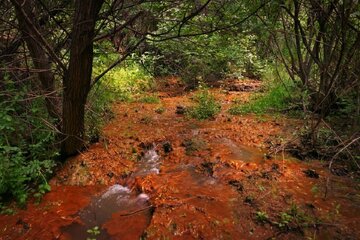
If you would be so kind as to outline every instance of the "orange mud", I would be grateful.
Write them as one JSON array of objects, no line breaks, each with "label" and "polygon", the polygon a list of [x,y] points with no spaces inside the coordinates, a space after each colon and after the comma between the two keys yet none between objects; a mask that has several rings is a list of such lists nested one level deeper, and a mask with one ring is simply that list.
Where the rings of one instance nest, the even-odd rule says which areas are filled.
[{"label": "orange mud", "polygon": [[[107,232],[96,239],[181,239],[360,239],[360,205],[359,184],[345,176],[341,177],[330,174],[325,164],[318,161],[302,162],[285,155],[275,155],[270,158],[264,157],[270,145],[275,145],[292,138],[294,133],[301,125],[301,121],[277,116],[231,116],[226,111],[233,102],[247,102],[253,91],[261,91],[261,82],[250,80],[224,82],[211,90],[222,105],[222,111],[215,119],[203,121],[192,120],[181,114],[175,114],[177,106],[191,106],[193,92],[183,94],[183,86],[173,78],[159,81],[158,95],[161,99],[161,104],[127,103],[118,103],[113,106],[116,117],[103,130],[103,139],[76,157],[69,159],[51,182],[52,191],[47,194],[40,205],[29,204],[27,210],[19,210],[15,216],[0,216],[0,239],[71,239],[64,229],[74,223],[83,224],[77,212],[88,207],[91,201],[113,184],[126,184],[137,194],[142,192],[149,195],[149,208],[116,212],[99,227]],[[138,161],[146,147],[154,143],[160,156],[160,173],[131,177],[132,173],[139,170]],[[303,172],[309,169],[314,170],[320,177],[311,179]],[[172,148],[170,152],[163,150],[164,143]],[[285,221],[282,216],[291,214],[291,220]],[[263,213],[268,216],[265,220],[258,216]],[[166,109],[161,113],[156,110],[160,108]],[[152,214],[149,219],[145,212]]]}]

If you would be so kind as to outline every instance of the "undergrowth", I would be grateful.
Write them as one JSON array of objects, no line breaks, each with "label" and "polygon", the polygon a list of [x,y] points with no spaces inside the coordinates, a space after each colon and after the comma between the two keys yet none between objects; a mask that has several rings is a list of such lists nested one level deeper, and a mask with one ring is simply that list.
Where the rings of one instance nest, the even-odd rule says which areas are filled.
[{"label": "undergrowth", "polygon": [[2,213],[7,213],[12,212],[3,205],[14,198],[21,207],[25,205],[27,199],[32,195],[39,201],[44,193],[50,190],[47,180],[56,164],[54,160],[57,155],[57,149],[54,145],[55,139],[55,133],[47,126],[51,124],[47,115],[43,98],[40,97],[25,101],[24,99],[28,99],[27,93],[31,93],[29,87],[24,83],[21,89],[12,80],[5,78],[6,93],[0,92],[0,194],[0,209]]},{"label": "undergrowth", "polygon": [[273,111],[282,111],[299,108],[296,102],[295,104],[295,99],[300,99],[300,96],[295,92],[296,88],[292,81],[288,80],[282,80],[274,77],[274,69],[269,68],[264,78],[264,83],[265,93],[258,93],[253,96],[248,103],[244,104],[235,104],[229,108],[229,113],[235,115],[245,114],[249,113],[262,114]]},{"label": "undergrowth", "polygon": [[155,104],[161,103],[160,102],[160,98],[156,95],[147,95],[140,97],[138,100],[138,102],[144,103]]},{"label": "undergrowth", "polygon": [[199,90],[194,96],[194,100],[196,103],[194,106],[190,107],[187,111],[188,116],[199,120],[203,120],[215,117],[220,111],[221,109],[221,105],[217,102],[215,98],[204,85],[200,85]]},{"label": "undergrowth", "polygon": [[[94,142],[98,141],[101,134],[101,129],[104,123],[113,118],[113,113],[111,109],[111,103],[115,101],[124,101],[129,102],[134,101],[137,95],[140,95],[144,92],[154,88],[155,84],[153,78],[142,68],[138,65],[132,62],[126,62],[114,68],[104,76],[98,84],[94,86],[89,95],[86,110],[85,122],[87,138],[90,142]],[[95,57],[94,62],[93,75],[96,76],[107,68],[109,64],[113,62],[118,56],[117,54],[105,54],[98,52]],[[155,101],[154,98],[147,97],[144,101]]]},{"label": "undergrowth", "polygon": [[268,92],[264,94],[258,95],[251,99],[249,103],[242,105],[234,104],[229,110],[230,114],[236,115],[250,113],[262,114],[269,111],[274,110],[280,111],[286,109],[289,105],[289,100],[291,97],[286,87],[280,84],[271,86]]}]

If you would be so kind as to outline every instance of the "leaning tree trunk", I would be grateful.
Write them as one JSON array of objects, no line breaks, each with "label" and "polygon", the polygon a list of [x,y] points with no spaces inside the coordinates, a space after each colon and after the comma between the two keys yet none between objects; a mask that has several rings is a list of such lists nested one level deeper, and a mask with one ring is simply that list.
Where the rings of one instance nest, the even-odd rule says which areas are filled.
[{"label": "leaning tree trunk", "polygon": [[64,136],[61,151],[63,157],[73,155],[79,152],[84,146],[84,120],[86,99],[90,89],[93,55],[93,46],[94,30],[97,17],[103,3],[103,0],[76,0],[75,5],[75,15],[73,24],[70,53],[69,69],[64,79],[63,104],[63,125],[62,132]]},{"label": "leaning tree trunk", "polygon": [[29,0],[12,0],[13,5],[15,6],[15,10],[19,26],[20,31],[24,40],[25,40],[28,49],[29,49],[33,64],[38,71],[38,77],[40,81],[42,94],[44,93],[47,110],[50,116],[57,120],[60,119],[60,114],[58,108],[60,104],[57,101],[57,95],[55,89],[55,78],[51,68],[51,63],[44,48],[40,44],[40,40],[36,32],[40,30],[39,26],[35,19],[36,19],[35,15],[32,10],[33,8],[33,1]]}]

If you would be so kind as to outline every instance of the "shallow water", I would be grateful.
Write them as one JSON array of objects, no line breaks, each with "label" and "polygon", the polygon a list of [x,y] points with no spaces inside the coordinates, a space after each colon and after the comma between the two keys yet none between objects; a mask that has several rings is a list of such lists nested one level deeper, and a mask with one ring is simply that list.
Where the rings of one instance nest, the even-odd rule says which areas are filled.
[{"label": "shallow water", "polygon": [[228,138],[222,138],[218,143],[221,145],[223,145],[229,149],[231,153],[227,156],[231,159],[236,160],[240,160],[244,162],[261,163],[265,162],[264,161],[264,153],[259,150],[259,149],[246,146],[237,144],[235,142]]},{"label": "shallow water", "polygon": [[156,151],[155,147],[146,151],[137,165],[137,167],[135,171],[132,175],[133,177],[144,176],[148,175],[149,174],[157,174],[159,173],[160,161],[160,157]]},{"label": "shallow water", "polygon": [[[123,222],[123,224],[116,224],[117,232],[128,231],[128,228],[134,226],[127,226],[126,222],[128,217],[131,216],[145,220],[142,225],[135,227],[138,231],[134,237],[139,237],[149,224],[151,219],[151,212],[152,208],[148,202],[149,196],[144,193],[137,194],[127,186],[123,186],[119,184],[111,186],[99,196],[94,197],[89,205],[77,213],[78,221],[77,221],[61,229],[64,235],[72,239],[84,239],[92,237],[96,237],[96,239],[112,239],[106,228],[106,223],[110,220],[119,222]],[[160,157],[154,148],[146,151],[140,161],[139,161],[137,169],[129,178],[133,179],[136,177],[143,177],[149,174],[159,174]],[[99,227],[100,234],[91,235],[88,231],[95,227]],[[126,182],[130,183],[134,181],[129,180]]]}]

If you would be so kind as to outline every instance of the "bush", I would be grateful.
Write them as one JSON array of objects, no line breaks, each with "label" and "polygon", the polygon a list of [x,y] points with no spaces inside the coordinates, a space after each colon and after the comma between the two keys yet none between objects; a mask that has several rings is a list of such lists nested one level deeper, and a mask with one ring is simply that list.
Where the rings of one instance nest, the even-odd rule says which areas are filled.
[{"label": "bush", "polygon": [[244,105],[235,105],[230,108],[229,112],[234,115],[242,114],[251,113],[261,114],[271,110],[276,110],[281,111],[288,107],[289,99],[289,94],[286,88],[282,85],[274,85],[267,93],[259,95],[255,97],[248,103]]},{"label": "bush", "polygon": [[215,97],[210,93],[208,89],[200,85],[200,89],[199,92],[194,96],[194,100],[198,103],[196,105],[190,108],[187,112],[188,115],[193,118],[200,120],[204,120],[210,118],[212,118],[220,112],[221,106],[220,104],[216,102]]},{"label": "bush", "polygon": [[29,89],[25,85],[21,90],[12,82],[5,79],[7,82],[5,85],[6,92],[0,93],[0,194],[0,203],[12,198],[15,198],[20,205],[24,205],[30,192],[34,192],[36,197],[40,197],[44,193],[43,189],[48,189],[47,180],[55,164],[54,160],[57,155],[56,145],[54,147],[55,138],[55,134],[52,130],[48,128],[47,124],[51,123],[46,113],[45,104],[43,99],[39,97],[25,102]]},{"label": "bush", "polygon": [[261,78],[266,66],[264,61],[257,56],[255,36],[253,35],[236,36],[231,34],[221,33],[214,33],[214,34],[199,36],[188,39],[179,39],[157,43],[152,48],[153,50],[142,55],[138,60],[140,62],[156,75],[174,75],[178,76],[186,83],[191,86],[196,87],[201,82],[210,83],[226,77],[232,77],[239,78],[244,77]]},{"label": "bush", "polygon": [[296,88],[292,81],[283,81],[278,79],[274,79],[272,71],[268,70],[266,82],[267,86],[265,86],[265,93],[261,93],[256,95],[251,99],[249,103],[245,104],[235,104],[229,109],[229,113],[235,115],[250,113],[262,114],[269,111],[281,111],[286,109],[297,108],[299,107],[295,105],[300,103],[298,100],[296,104],[291,104],[296,101],[294,99],[300,100],[300,96],[296,92]]},{"label": "bush", "polygon": [[[93,87],[89,94],[86,108],[85,125],[87,138],[90,142],[94,142],[98,141],[101,135],[101,129],[104,123],[105,123],[114,117],[111,108],[111,103],[115,101],[133,101],[135,95],[139,95],[145,91],[154,88],[155,84],[152,77],[141,67],[139,65],[132,62],[126,62],[114,68],[104,76],[98,84]],[[93,75],[96,76],[106,69],[118,56],[118,54],[106,54],[98,52],[95,56],[94,61]]]}]

